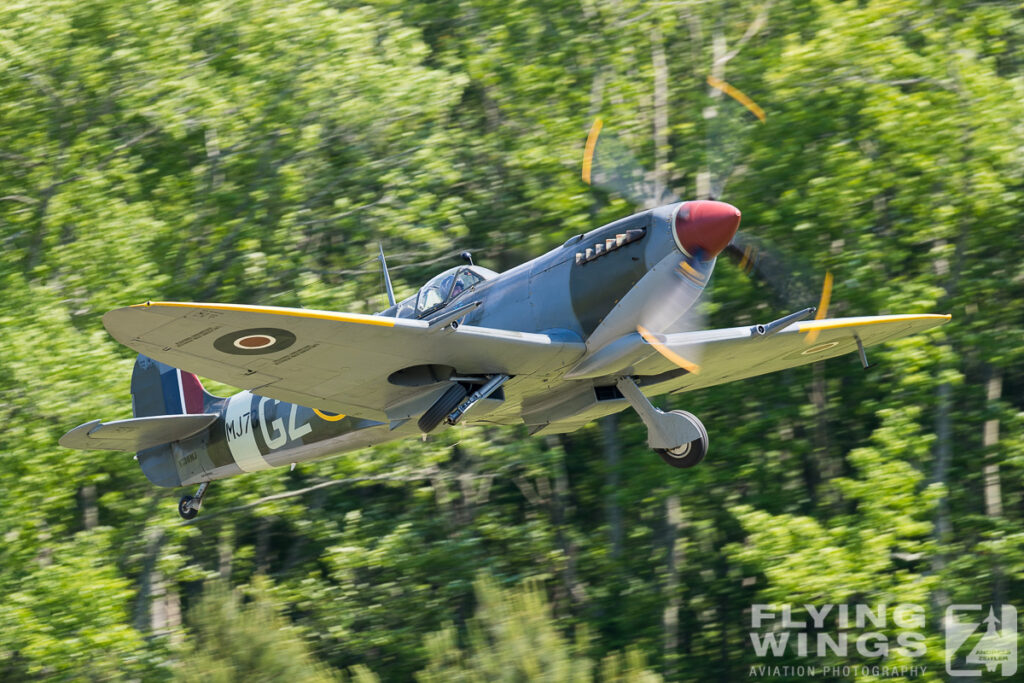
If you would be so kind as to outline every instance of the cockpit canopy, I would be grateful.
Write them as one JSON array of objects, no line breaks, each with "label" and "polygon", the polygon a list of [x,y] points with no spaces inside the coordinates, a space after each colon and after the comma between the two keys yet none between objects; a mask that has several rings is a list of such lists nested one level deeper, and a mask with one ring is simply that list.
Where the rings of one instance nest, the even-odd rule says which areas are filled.
[{"label": "cockpit canopy", "polygon": [[405,299],[381,314],[402,318],[422,318],[441,309],[481,282],[497,275],[495,272],[478,266],[460,266],[445,271],[432,278],[414,295]]}]

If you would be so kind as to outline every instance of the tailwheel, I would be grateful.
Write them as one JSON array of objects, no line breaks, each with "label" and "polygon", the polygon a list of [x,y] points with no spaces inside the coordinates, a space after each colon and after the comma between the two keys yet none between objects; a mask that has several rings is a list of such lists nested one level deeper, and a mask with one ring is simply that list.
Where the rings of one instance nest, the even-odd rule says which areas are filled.
[{"label": "tailwheel", "polygon": [[654,448],[655,452],[659,455],[666,464],[676,468],[692,468],[701,462],[707,454],[709,443],[709,438],[706,430],[701,421],[689,412],[674,409],[671,413],[679,415],[686,419],[699,430],[700,434],[698,438],[671,449]]},{"label": "tailwheel", "polygon": [[197,515],[202,504],[204,496],[209,486],[209,482],[202,482],[199,486],[194,496],[190,495],[182,496],[178,504],[178,512],[181,517],[186,520],[194,519]]},{"label": "tailwheel", "polygon": [[198,513],[198,508],[192,507],[194,497],[190,495],[184,495],[180,500],[178,506],[179,515],[186,520],[190,520],[196,517]]}]

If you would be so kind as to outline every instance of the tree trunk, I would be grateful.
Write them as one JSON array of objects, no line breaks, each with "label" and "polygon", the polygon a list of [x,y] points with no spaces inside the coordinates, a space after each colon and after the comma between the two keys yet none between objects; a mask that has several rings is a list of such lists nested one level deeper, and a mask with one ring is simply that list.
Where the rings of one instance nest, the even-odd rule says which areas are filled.
[{"label": "tree trunk", "polygon": [[98,524],[98,511],[96,497],[96,488],[94,484],[88,484],[81,487],[79,492],[82,509],[83,529],[88,530],[95,528]]},{"label": "tree trunk", "polygon": [[679,567],[682,561],[682,554],[678,539],[681,522],[680,504],[678,495],[673,493],[668,496],[665,503],[666,525],[666,567],[665,590],[666,605],[663,615],[664,643],[664,672],[666,680],[675,680],[677,676],[679,633],[679,613],[680,609],[679,588]]},{"label": "tree trunk", "polygon": [[650,32],[653,75],[653,136],[655,157],[654,186],[651,197],[654,206],[661,205],[670,184],[669,166],[669,126],[668,122],[669,76],[662,35],[659,27],[655,23]]},{"label": "tree trunk", "polygon": [[146,530],[146,548],[134,612],[134,621],[136,629],[141,632],[145,632],[153,626],[152,606],[151,601],[155,584],[160,582],[159,572],[157,568],[157,562],[165,535],[163,530],[154,526]]},{"label": "tree trunk", "polygon": [[[697,173],[697,199],[707,199],[711,197],[713,189],[713,175],[714,171],[711,167],[712,150],[715,146],[711,136],[713,121],[717,118],[720,99],[722,95],[721,91],[715,88],[709,88],[708,93],[711,99],[711,103],[703,109],[702,115],[704,122],[706,137],[706,156],[707,162],[704,168]],[[724,34],[719,24],[712,33],[712,55],[711,76],[720,81],[725,81],[727,44]]]},{"label": "tree trunk", "polygon": [[554,481],[554,488],[549,497],[549,513],[556,532],[557,541],[565,556],[566,565],[563,576],[566,589],[572,605],[577,607],[585,602],[586,596],[582,585],[578,579],[577,568],[578,560],[577,556],[578,550],[570,535],[566,533],[566,524],[565,519],[568,512],[568,481],[564,461],[560,461],[556,466]]},{"label": "tree trunk", "polygon": [[177,647],[182,641],[180,598],[173,583],[168,581],[158,567],[158,560],[165,535],[162,529],[153,528],[148,533],[149,541],[147,545],[147,565],[143,582],[137,602],[136,623],[144,623],[148,612],[148,623],[149,633],[154,636],[168,636],[171,643]]},{"label": "tree trunk", "polygon": [[[994,417],[985,421],[983,431],[983,444],[985,456],[984,477],[984,495],[986,515],[990,517],[1002,517],[1002,504],[998,457],[995,448],[998,444],[1000,424],[998,417]],[[1002,391],[1002,376],[1000,370],[996,368],[990,368],[988,380],[986,386],[986,406],[988,410],[994,412],[997,408],[996,404],[1001,399]]]},{"label": "tree trunk", "polygon": [[270,560],[269,556],[270,542],[270,521],[265,517],[261,516],[257,522],[256,542],[254,551],[255,553],[255,561],[257,572],[261,574],[267,574],[269,571]]},{"label": "tree trunk", "polygon": [[[813,505],[818,503],[818,487],[823,480],[827,480],[839,474],[829,456],[827,400],[827,381],[825,373],[825,363],[817,362],[812,367],[811,401],[814,407],[814,432],[813,436],[814,452],[808,456],[805,465],[805,476],[809,485],[809,493]],[[825,500],[827,505],[835,500]]]},{"label": "tree trunk", "polygon": [[613,414],[601,419],[603,448],[606,472],[605,481],[606,490],[605,497],[605,508],[612,557],[616,559],[621,558],[623,546],[623,531],[622,512],[619,503],[621,445],[618,434],[618,414]]},{"label": "tree trunk", "polygon": [[[986,408],[991,417],[984,422],[983,433],[984,475],[984,490],[985,512],[987,516],[996,519],[1002,517],[1002,506],[1001,485],[999,469],[999,454],[997,448],[999,440],[1000,421],[998,417],[998,403],[1002,396],[1002,374],[1000,368],[990,367],[986,387]],[[997,609],[1004,601],[1004,585],[1003,572],[998,554],[993,559],[992,573],[993,577],[993,602]]]},{"label": "tree trunk", "polygon": [[218,543],[219,575],[222,580],[229,583],[231,575],[234,545],[234,524],[230,522],[226,522],[221,529],[218,538]]},{"label": "tree trunk", "polygon": [[[935,426],[936,435],[935,458],[932,481],[941,484],[948,490],[948,475],[953,456],[952,397],[952,384],[948,381],[942,381],[937,388]],[[935,265],[939,278],[945,277],[944,288],[945,294],[940,303],[940,311],[953,303],[958,293],[960,277],[964,269],[967,250],[967,238],[970,232],[970,224],[961,224],[955,248],[952,266],[940,260]],[[938,550],[932,560],[932,571],[940,577],[946,566],[946,558],[943,548],[951,539],[953,533],[947,492],[937,501],[933,536]],[[939,610],[944,610],[951,602],[950,596],[940,582],[933,593],[933,600]],[[970,185],[966,184],[964,196],[970,196]],[[941,248],[946,244],[945,240],[939,240],[936,245]],[[968,157],[966,144],[964,149],[965,162]],[[945,634],[945,627],[943,621],[939,627]],[[943,369],[940,364],[939,371]]]},{"label": "tree trunk", "polygon": [[[934,455],[933,482],[946,485],[952,456],[952,425],[951,421],[952,387],[947,380],[937,386],[937,404],[935,422],[936,441]],[[932,572],[940,576],[946,566],[946,558],[943,548],[950,538],[952,530],[951,526],[948,493],[944,493],[937,502],[934,523],[934,536],[938,549],[932,560]],[[939,585],[932,596],[939,610],[944,610],[950,603],[950,597],[947,591]]]}]

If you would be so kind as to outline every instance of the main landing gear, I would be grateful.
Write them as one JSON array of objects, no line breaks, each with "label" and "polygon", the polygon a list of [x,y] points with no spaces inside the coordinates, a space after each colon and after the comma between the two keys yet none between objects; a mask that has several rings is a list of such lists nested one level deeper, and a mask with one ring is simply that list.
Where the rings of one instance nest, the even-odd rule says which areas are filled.
[{"label": "main landing gear", "polygon": [[202,482],[199,486],[194,496],[190,495],[186,495],[181,498],[178,505],[178,511],[180,516],[186,520],[191,520],[197,516],[205,494],[209,486],[209,482]]},{"label": "main landing gear", "polygon": [[418,420],[418,425],[421,431],[425,433],[431,432],[443,422],[454,426],[470,408],[480,401],[490,396],[506,382],[510,379],[510,375],[497,374],[481,378],[475,378],[487,380],[470,396],[466,387],[461,383],[453,383]]},{"label": "main landing gear", "polygon": [[629,376],[618,379],[617,387],[637,413],[648,429],[648,444],[662,459],[668,465],[678,468],[690,468],[700,463],[707,454],[709,439],[706,429],[698,418],[688,412],[677,410],[666,413],[653,406]]}]

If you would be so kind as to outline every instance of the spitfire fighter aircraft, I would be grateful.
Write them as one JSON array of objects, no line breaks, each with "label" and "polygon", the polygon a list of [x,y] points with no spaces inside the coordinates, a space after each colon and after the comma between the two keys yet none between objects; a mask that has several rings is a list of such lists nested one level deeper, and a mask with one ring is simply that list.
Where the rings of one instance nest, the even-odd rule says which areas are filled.
[{"label": "spitfire fighter aircraft", "polygon": [[[648,397],[713,386],[858,351],[866,365],[864,348],[943,324],[950,316],[921,314],[829,319],[809,307],[768,324],[708,330],[692,330],[693,310],[723,250],[742,251],[734,240],[740,220],[739,209],[716,200],[678,202],[638,213],[573,238],[533,260],[500,274],[471,264],[440,272],[409,299],[395,302],[382,258],[391,307],[375,315],[218,303],[150,302],[109,311],[102,321],[114,339],[139,352],[131,382],[134,418],[106,423],[96,420],[72,429],[59,442],[68,448],[133,451],[148,480],[164,488],[198,484],[198,491],[181,499],[178,512],[188,520],[197,514],[210,481],[350,451],[464,422],[526,426],[531,434],[567,433],[601,417],[632,406],[648,429],[648,444],[672,467],[689,468],[708,453],[709,437],[700,419],[684,411],[662,412]],[[196,375],[246,389],[226,399],[206,393]]]}]

